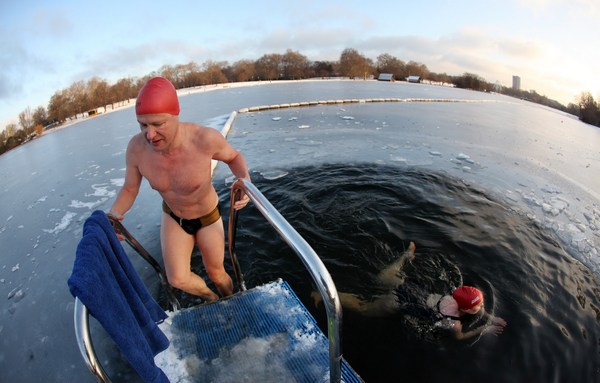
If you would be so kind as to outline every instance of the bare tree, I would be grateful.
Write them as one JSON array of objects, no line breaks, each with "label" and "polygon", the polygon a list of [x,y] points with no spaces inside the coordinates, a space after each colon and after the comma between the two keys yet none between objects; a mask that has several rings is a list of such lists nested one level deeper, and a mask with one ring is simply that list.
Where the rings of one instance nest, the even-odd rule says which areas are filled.
[{"label": "bare tree", "polygon": [[351,48],[347,48],[342,53],[340,57],[340,75],[352,78],[365,78],[373,73],[373,65],[371,60],[362,55],[356,50]]},{"label": "bare tree", "polygon": [[390,73],[394,75],[395,79],[404,79],[408,74],[405,63],[399,59],[387,53],[383,53],[377,57],[376,65],[378,73]]},{"label": "bare tree", "polygon": [[39,106],[33,113],[33,118],[35,126],[36,125],[40,125],[44,126],[48,124],[47,112],[43,106]]},{"label": "bare tree", "polygon": [[109,91],[110,95],[109,101],[114,104],[114,103],[136,97],[137,90],[133,80],[131,78],[119,79],[115,84],[111,86]]},{"label": "bare tree", "polygon": [[274,80],[280,78],[281,74],[282,56],[281,54],[266,54],[257,60],[255,65],[256,73],[259,79],[264,80]]},{"label": "bare tree", "polygon": [[232,77],[230,79],[234,82],[242,82],[249,81],[254,79],[256,75],[256,66],[254,61],[248,60],[240,60],[233,64],[231,68],[231,73]]},{"label": "bare tree", "polygon": [[224,75],[223,70],[227,66],[227,62],[224,61],[220,62],[209,60],[203,64],[205,75],[206,73],[207,84],[218,84],[227,82],[227,77]]},{"label": "bare tree", "polygon": [[336,63],[332,62],[324,61],[315,61],[312,66],[312,71],[315,76],[324,78],[327,77],[335,77],[335,69]]},{"label": "bare tree", "polygon": [[9,123],[5,128],[6,136],[9,137],[14,136],[16,133],[18,129],[17,130],[17,125],[14,123]]},{"label": "bare tree", "polygon": [[583,92],[578,98],[579,113],[581,121],[590,124],[598,126],[600,122],[600,112],[597,104],[590,92]]},{"label": "bare tree", "polygon": [[33,113],[30,107],[27,107],[26,109],[19,114],[19,123],[22,129],[28,134],[32,132],[34,127],[34,124]]},{"label": "bare tree", "polygon": [[407,75],[410,76],[418,76],[422,78],[427,78],[429,74],[429,71],[426,65],[413,61],[409,61],[406,65]]},{"label": "bare tree", "polygon": [[283,78],[288,79],[299,79],[306,78],[308,73],[309,67],[309,62],[306,56],[292,50],[288,49],[282,57],[282,66]]},{"label": "bare tree", "polygon": [[198,79],[198,75],[201,71],[200,66],[196,62],[192,61],[187,64],[175,66],[178,73],[178,77],[180,78],[180,83],[176,85],[179,88],[186,88],[201,85],[201,83]]},{"label": "bare tree", "polygon": [[106,80],[95,77],[88,81],[87,86],[87,93],[89,102],[88,107],[90,109],[95,109],[106,105],[110,103],[109,96],[109,86]]}]

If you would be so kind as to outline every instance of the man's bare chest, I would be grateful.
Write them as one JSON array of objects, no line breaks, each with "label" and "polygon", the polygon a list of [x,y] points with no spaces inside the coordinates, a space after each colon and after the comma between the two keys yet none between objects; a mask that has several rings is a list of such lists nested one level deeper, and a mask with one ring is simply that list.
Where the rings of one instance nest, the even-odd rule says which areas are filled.
[{"label": "man's bare chest", "polygon": [[148,181],[151,187],[161,193],[174,193],[181,196],[196,193],[210,184],[210,170],[211,160],[207,157],[198,156],[194,157],[189,157],[173,159],[165,159],[158,157],[150,157],[140,165],[140,172]]}]

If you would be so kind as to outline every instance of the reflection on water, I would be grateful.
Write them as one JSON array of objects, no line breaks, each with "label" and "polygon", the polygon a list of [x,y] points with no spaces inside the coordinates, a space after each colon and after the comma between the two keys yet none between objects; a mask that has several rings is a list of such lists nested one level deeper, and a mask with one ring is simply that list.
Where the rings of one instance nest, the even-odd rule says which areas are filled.
[{"label": "reflection on water", "polygon": [[[508,326],[501,336],[486,335],[470,346],[445,347],[421,341],[395,317],[365,318],[348,311],[344,313],[344,355],[367,382],[379,382],[403,379],[407,381],[533,381],[537,382],[558,381],[587,382],[596,380],[600,365],[599,281],[588,269],[567,255],[553,235],[484,192],[446,175],[414,169],[372,165],[321,165],[323,166],[287,169],[280,177],[255,175],[254,181],[272,203],[314,248],[332,274],[339,291],[354,293],[368,300],[381,293],[376,282],[377,274],[400,255],[411,240],[417,244],[417,258],[446,257],[459,267],[465,283],[477,286],[486,292],[486,309],[507,320]],[[249,207],[240,214],[237,249],[247,283],[251,286],[279,277],[286,279],[325,328],[324,313],[312,303],[310,277],[292,251],[287,248],[254,208]],[[220,192],[225,200],[228,192],[224,187]]]}]

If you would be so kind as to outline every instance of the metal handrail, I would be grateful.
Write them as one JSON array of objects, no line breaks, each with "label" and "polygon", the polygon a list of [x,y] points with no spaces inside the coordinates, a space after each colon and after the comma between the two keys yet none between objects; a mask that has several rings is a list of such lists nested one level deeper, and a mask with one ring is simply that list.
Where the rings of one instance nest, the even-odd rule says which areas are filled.
[{"label": "metal handrail", "polygon": [[118,218],[117,218],[109,214],[107,216],[115,231],[123,236],[125,240],[140,256],[150,264],[158,275],[163,289],[174,312],[178,311],[181,307],[181,306],[174,293],[172,287],[169,283],[166,274],[160,265],[150,254],[133,236],[123,225]]},{"label": "metal handrail", "polygon": [[334,283],[324,264],[316,253],[302,237],[285,219],[256,187],[249,180],[240,178],[232,186],[231,191],[229,224],[228,231],[229,249],[240,288],[245,288],[242,275],[235,251],[235,236],[238,211],[234,208],[234,204],[243,194],[247,195],[259,211],[284,240],[298,255],[311,275],[323,300],[327,315],[329,348],[330,382],[341,382],[341,364],[342,358],[341,349],[340,332],[342,317],[341,303]]},{"label": "metal handrail", "polygon": [[[98,380],[103,383],[110,383],[110,379],[102,367],[101,363],[97,358],[95,349],[92,340],[89,327],[89,312],[86,306],[76,296],[74,310],[74,323],[76,338],[80,352],[88,368]],[[137,253],[151,265],[158,275],[162,286],[171,305],[174,312],[180,309],[180,304],[175,295],[164,271],[160,265],[149,253],[129,232],[115,216],[107,215],[116,233],[122,234],[126,241]]]},{"label": "metal handrail", "polygon": [[76,296],[75,300],[74,313],[75,333],[80,352],[88,368],[93,374],[99,382],[106,383],[110,383],[108,376],[97,358],[91,337],[89,327],[89,313],[87,308]]}]

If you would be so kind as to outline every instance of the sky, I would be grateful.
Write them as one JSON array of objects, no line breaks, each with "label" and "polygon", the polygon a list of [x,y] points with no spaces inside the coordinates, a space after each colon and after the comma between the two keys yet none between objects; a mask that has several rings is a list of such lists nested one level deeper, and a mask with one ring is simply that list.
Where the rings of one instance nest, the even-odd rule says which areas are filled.
[{"label": "sky", "polygon": [[338,61],[343,49],[350,48],[375,61],[380,54],[387,53],[402,60],[424,63],[432,72],[460,75],[466,72],[477,74],[489,82],[512,86],[512,75],[520,76],[522,90],[533,90],[567,105],[583,92],[590,92],[596,101],[600,100],[600,0],[557,0],[401,1],[256,0],[198,1],[113,1],[90,2],[83,0],[7,0],[0,3],[0,131],[10,122],[18,123],[18,114],[28,108],[46,107],[52,95],[76,82],[98,77],[112,84],[121,78],[145,76],[165,65],[227,61],[230,65],[241,59],[255,60],[268,53],[284,53],[289,49],[299,52],[312,61],[323,60]]}]

